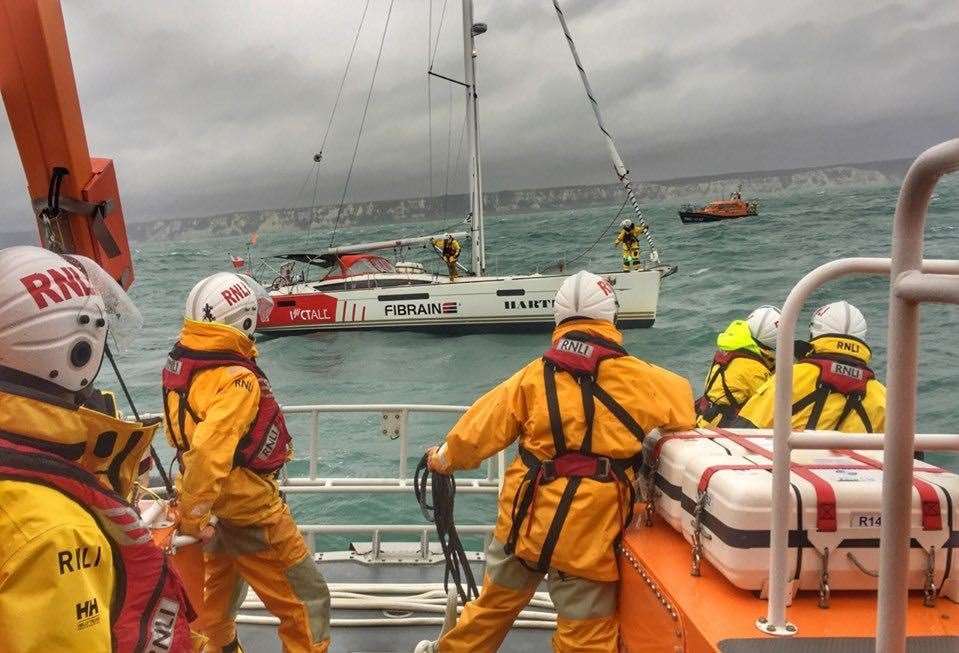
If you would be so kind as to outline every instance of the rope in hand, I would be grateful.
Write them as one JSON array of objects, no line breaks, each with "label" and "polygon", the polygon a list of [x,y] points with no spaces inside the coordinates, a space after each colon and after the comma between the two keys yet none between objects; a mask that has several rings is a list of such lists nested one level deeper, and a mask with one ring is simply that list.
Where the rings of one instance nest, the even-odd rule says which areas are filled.
[{"label": "rope in hand", "polygon": [[[444,588],[448,593],[448,587],[451,577],[461,600],[465,603],[479,596],[477,585],[465,551],[456,529],[454,521],[454,502],[456,487],[454,476],[430,470],[428,466],[428,454],[425,454],[417,465],[414,475],[414,493],[425,518],[436,526],[437,535],[441,545],[446,564],[444,579]],[[428,496],[431,491],[433,504]]]}]

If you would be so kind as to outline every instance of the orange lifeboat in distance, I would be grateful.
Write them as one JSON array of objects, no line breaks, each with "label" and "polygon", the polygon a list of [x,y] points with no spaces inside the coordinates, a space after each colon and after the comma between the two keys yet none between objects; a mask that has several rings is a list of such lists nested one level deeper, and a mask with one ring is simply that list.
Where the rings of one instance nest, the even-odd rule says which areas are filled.
[{"label": "orange lifeboat in distance", "polygon": [[683,224],[689,224],[724,221],[758,215],[758,203],[744,200],[741,195],[741,185],[740,189],[730,195],[729,199],[715,200],[702,207],[698,207],[688,204],[681,207],[679,215]]}]

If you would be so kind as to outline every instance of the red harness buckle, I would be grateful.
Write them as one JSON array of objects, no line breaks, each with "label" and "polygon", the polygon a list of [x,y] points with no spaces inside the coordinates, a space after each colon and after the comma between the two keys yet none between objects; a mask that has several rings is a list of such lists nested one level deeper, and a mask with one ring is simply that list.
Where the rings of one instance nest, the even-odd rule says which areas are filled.
[{"label": "red harness buckle", "polygon": [[547,483],[559,478],[589,478],[600,481],[608,481],[614,476],[610,459],[606,457],[584,455],[579,453],[568,453],[553,459],[542,461],[540,473],[540,482]]}]

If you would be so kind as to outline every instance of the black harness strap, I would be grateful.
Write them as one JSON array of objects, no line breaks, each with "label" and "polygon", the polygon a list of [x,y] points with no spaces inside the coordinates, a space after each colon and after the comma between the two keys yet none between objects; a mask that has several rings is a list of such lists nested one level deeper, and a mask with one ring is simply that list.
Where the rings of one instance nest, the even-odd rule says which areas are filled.
[{"label": "black harness strap", "polygon": [[595,416],[594,385],[591,377],[581,377],[579,381],[581,391],[586,427],[584,437],[580,449],[580,453],[589,455],[591,453],[593,432],[593,424]]},{"label": "black harness strap", "polygon": [[[843,394],[845,401],[843,409],[835,424],[830,427],[835,430],[839,430],[842,425],[851,413],[855,412],[862,422],[866,432],[874,432],[872,423],[863,405],[864,394],[860,392],[852,392],[847,394],[839,393],[831,388],[820,380],[815,390],[793,404],[792,415],[798,414],[808,406],[813,405],[805,428],[809,430],[824,428],[819,423],[826,402],[831,393]],[[854,365],[860,367],[859,363],[840,356],[821,355],[818,357],[828,360],[834,360],[841,363]]]},{"label": "black harness strap", "polygon": [[840,430],[840,428],[850,414],[854,411],[862,422],[866,432],[870,433],[874,432],[871,421],[868,416],[862,403],[862,396],[858,393],[847,396],[843,410],[834,427],[835,430]]},{"label": "black harness strap", "polygon": [[[641,442],[645,434],[643,428],[636,422],[624,407],[595,382],[591,375],[573,375],[579,384],[584,408],[585,432],[579,451],[581,455],[591,456],[596,397]],[[527,472],[517,491],[513,501],[512,522],[505,548],[507,553],[514,554],[520,529],[530,515],[530,508],[542,477],[544,462],[521,446],[519,450],[520,458],[527,467]],[[568,480],[544,540],[537,563],[533,565],[521,560],[522,564],[533,571],[546,572],[548,568],[577,491],[582,482],[583,477],[573,477]],[[556,458],[568,454],[568,448],[562,422],[556,385],[556,366],[548,360],[544,362],[544,388]],[[637,470],[641,462],[641,454],[627,459],[614,459],[606,458],[613,473],[600,480],[604,482],[623,482],[628,486],[629,502],[626,520],[627,525],[632,518],[635,495],[631,484],[626,481],[625,471],[630,468]]]},{"label": "black harness strap", "polygon": [[642,441],[646,434],[642,426],[638,424],[623,406],[610,395],[600,385],[593,385],[592,391],[595,396],[638,440]]},{"label": "black harness strap", "polygon": [[[737,350],[729,353],[733,356],[726,363],[714,362],[715,369],[708,378],[702,395],[696,403],[697,413],[706,420],[710,422],[718,416],[722,416],[718,426],[729,426],[746,403],[737,400],[727,381],[726,372],[730,364],[738,358],[747,358],[765,364],[757,354],[744,350]],[[722,404],[709,398],[709,394],[718,380],[721,385],[726,405]]]},{"label": "black harness strap", "polygon": [[546,572],[549,568],[553,553],[559,540],[560,532],[568,516],[575,495],[582,481],[582,477],[575,477],[569,479],[545,538],[536,568],[537,571]]},{"label": "black harness strap", "polygon": [[795,415],[811,403],[812,407],[806,426],[806,430],[815,430],[818,426],[825,403],[830,393],[829,387],[820,385],[815,391],[793,406],[793,414]]},{"label": "black harness strap", "polygon": [[729,406],[738,412],[743,406],[736,400],[734,395],[727,382],[725,373],[727,367],[723,367],[719,373],[719,379],[722,385],[724,394]]},{"label": "black harness strap", "polygon": [[548,361],[544,363],[544,384],[551,429],[556,456],[565,454],[567,451],[566,441],[562,422],[562,418],[559,407],[555,376],[556,368]]}]

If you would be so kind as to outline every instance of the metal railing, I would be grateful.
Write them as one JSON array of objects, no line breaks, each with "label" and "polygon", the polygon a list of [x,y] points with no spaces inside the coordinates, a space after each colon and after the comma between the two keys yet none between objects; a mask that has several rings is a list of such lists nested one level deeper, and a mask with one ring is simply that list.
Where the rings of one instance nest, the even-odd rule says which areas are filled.
[{"label": "metal railing", "polygon": [[[418,414],[463,414],[469,407],[453,405],[410,404],[319,404],[286,406],[282,409],[285,416],[308,415],[307,476],[280,477],[280,489],[287,494],[349,494],[388,493],[412,495],[412,480],[409,467],[410,448],[409,425],[410,416]],[[398,443],[396,477],[320,477],[319,462],[321,454],[321,416],[325,414],[380,414],[379,435]],[[297,524],[304,536],[311,551],[316,551],[316,537],[320,535],[365,534],[371,537],[373,559],[378,558],[385,534],[417,535],[419,540],[419,558],[424,561],[430,560],[429,538],[435,531],[433,524]],[[484,477],[461,477],[456,479],[458,493],[469,493],[497,495],[501,487],[506,465],[504,451],[485,461],[486,473]],[[463,535],[486,535],[493,530],[493,524],[461,524],[456,529]],[[148,413],[143,419],[161,416]]]},{"label": "metal railing", "polygon": [[[463,414],[468,407],[453,405],[407,404],[328,404],[286,406],[282,408],[285,415],[310,415],[308,460],[308,475],[304,477],[289,477],[284,479],[282,486],[285,492],[410,492],[412,487],[408,465],[409,453],[408,427],[410,414]],[[320,415],[330,413],[372,413],[381,415],[381,435],[397,442],[399,447],[397,474],[396,478],[333,477],[321,478],[317,475],[320,449]],[[486,461],[487,473],[485,479],[467,478],[457,479],[457,491],[465,492],[498,493],[505,468],[505,454],[501,451],[497,456]]]},{"label": "metal railing", "polygon": [[[410,446],[409,421],[411,416],[419,414],[462,414],[468,407],[451,405],[379,404],[327,405],[289,405],[281,408],[286,416],[307,416],[310,424],[307,439],[307,476],[281,477],[280,488],[287,493],[403,493],[412,495],[412,481],[409,468]],[[448,618],[443,615],[450,610],[450,597],[441,583],[391,583],[387,576],[380,582],[331,584],[331,607],[349,614],[349,610],[382,611],[383,617],[334,617],[330,624],[335,627],[443,626]],[[319,472],[322,438],[322,414],[380,414],[377,436],[397,441],[396,474],[394,478],[372,477],[322,477]],[[432,563],[442,558],[430,545],[435,526],[431,524],[297,524],[311,551],[316,552],[316,537],[326,535],[366,534],[370,535],[369,550],[325,553],[330,559],[360,559],[367,563],[389,564]],[[457,478],[457,492],[498,494],[505,471],[505,453],[501,452],[486,461],[485,477]],[[521,611],[513,627],[529,629],[555,629],[556,616],[549,593],[540,591],[535,594],[528,608]],[[238,624],[277,626],[279,621],[275,616],[262,614],[265,605],[250,589],[236,619]],[[493,524],[457,524],[457,531],[464,536],[487,536],[493,529]],[[385,540],[387,535],[417,535],[419,541],[399,543]],[[180,536],[180,546],[195,542],[192,538]],[[481,555],[470,552],[471,559],[482,560]],[[454,611],[461,611],[463,607],[454,605]]]},{"label": "metal railing", "polygon": [[[928,149],[913,163],[902,185],[893,226],[892,258],[849,258],[830,262],[808,273],[792,290],[784,302],[777,341],[772,516],[768,612],[755,623],[762,632],[774,635],[794,635],[798,629],[786,620],[786,607],[789,599],[787,557],[790,502],[790,466],[792,449],[851,447],[884,450],[879,583],[876,651],[883,653],[905,653],[906,647],[907,584],[910,511],[912,500],[913,453],[916,447],[933,450],[959,449],[959,437],[944,435],[915,437],[918,354],[919,304],[924,302],[959,303],[959,261],[922,261],[922,253],[926,213],[933,189],[941,176],[959,169],[959,138]],[[888,341],[886,435],[793,434],[791,429],[793,344],[798,314],[811,293],[827,282],[850,274],[885,274],[890,276],[890,297]]]}]

